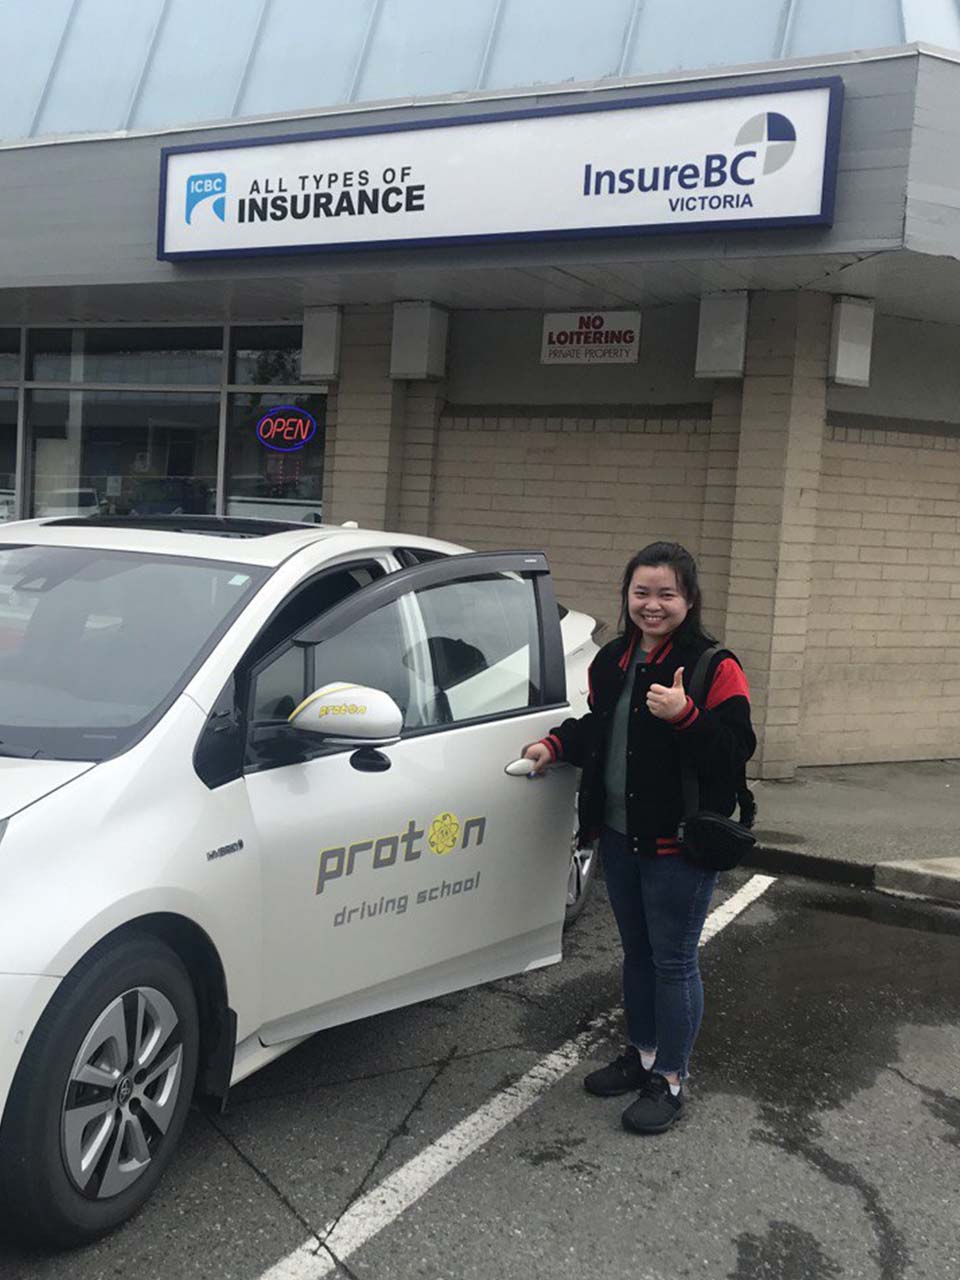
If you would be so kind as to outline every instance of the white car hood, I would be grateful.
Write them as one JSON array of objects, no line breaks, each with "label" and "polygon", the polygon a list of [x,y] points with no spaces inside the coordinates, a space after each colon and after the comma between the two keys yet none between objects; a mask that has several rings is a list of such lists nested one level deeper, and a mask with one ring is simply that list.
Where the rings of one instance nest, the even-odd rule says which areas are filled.
[{"label": "white car hood", "polygon": [[65,761],[24,759],[0,757],[0,820],[5,819],[86,772],[94,766],[91,761]]}]

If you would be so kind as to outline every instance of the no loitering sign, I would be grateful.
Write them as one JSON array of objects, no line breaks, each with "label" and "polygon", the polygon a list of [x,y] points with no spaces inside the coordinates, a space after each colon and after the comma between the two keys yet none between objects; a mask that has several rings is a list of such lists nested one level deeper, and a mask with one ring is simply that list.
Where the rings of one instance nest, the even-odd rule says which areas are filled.
[{"label": "no loitering sign", "polygon": [[551,313],[544,315],[540,363],[545,364],[625,364],[638,362],[641,313],[637,311],[602,311],[596,312]]}]

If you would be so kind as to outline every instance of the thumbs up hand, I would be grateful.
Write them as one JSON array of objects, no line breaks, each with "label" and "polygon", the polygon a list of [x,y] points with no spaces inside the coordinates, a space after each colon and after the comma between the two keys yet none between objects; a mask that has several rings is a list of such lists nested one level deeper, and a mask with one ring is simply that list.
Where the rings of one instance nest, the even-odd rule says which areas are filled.
[{"label": "thumbs up hand", "polygon": [[671,686],[656,684],[651,685],[646,697],[647,706],[651,713],[658,718],[668,721],[680,718],[686,706],[687,698],[682,681],[684,667],[679,667],[676,672]]}]

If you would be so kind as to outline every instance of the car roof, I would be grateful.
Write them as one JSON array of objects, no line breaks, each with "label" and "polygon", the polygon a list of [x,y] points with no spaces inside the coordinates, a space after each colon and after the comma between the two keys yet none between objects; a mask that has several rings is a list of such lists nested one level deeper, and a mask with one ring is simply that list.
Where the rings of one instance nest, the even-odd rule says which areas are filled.
[{"label": "car roof", "polygon": [[322,544],[329,559],[357,550],[421,547],[452,555],[465,549],[454,544],[421,536],[332,525],[310,524],[243,518],[190,516],[148,517],[57,517],[0,524],[0,545],[21,545],[56,546],[125,551],[254,565],[273,568],[304,549]]}]

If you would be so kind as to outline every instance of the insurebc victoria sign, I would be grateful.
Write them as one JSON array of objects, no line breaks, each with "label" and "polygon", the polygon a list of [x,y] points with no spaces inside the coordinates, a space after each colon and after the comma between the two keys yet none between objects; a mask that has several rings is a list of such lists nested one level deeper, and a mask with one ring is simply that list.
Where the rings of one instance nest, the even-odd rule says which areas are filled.
[{"label": "insurebc victoria sign", "polygon": [[359,129],[199,148],[168,148],[162,154],[159,257],[169,259],[244,254],[283,253],[410,244],[650,233],[738,226],[757,228],[831,223],[843,90],[838,77],[745,90],[741,89],[544,109],[399,126],[383,131]]}]

